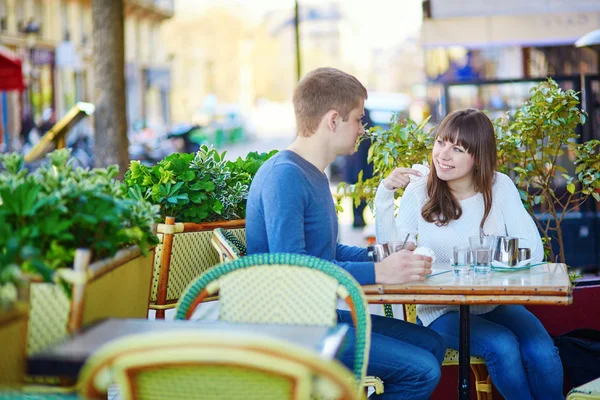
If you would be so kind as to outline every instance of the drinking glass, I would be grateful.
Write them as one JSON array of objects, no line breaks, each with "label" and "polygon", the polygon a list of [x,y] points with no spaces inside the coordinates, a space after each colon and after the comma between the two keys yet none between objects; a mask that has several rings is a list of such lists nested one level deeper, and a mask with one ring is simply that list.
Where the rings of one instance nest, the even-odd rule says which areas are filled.
[{"label": "drinking glass", "polygon": [[491,250],[494,246],[496,242],[496,237],[494,236],[471,236],[470,238],[469,236],[469,241],[470,245],[472,248],[476,246],[479,247],[490,248]]},{"label": "drinking glass", "polygon": [[453,261],[452,265],[455,276],[466,276],[470,275],[470,271],[471,261],[470,263],[471,250],[469,247],[463,246],[454,246],[453,251]]},{"label": "drinking glass", "polygon": [[473,263],[475,274],[488,274],[491,272],[492,248],[488,248],[483,246],[475,246],[477,247],[472,247]]},{"label": "drinking glass", "polygon": [[496,237],[494,236],[471,236],[469,240],[471,248],[471,261],[476,274],[489,274],[491,271],[491,265]]},{"label": "drinking glass", "polygon": [[[407,248],[413,249],[416,245],[416,234],[412,233],[400,231],[398,237],[398,241],[390,241],[386,243],[389,253],[391,254]],[[412,241],[412,247],[410,246]],[[404,242],[406,238],[406,243]]]}]

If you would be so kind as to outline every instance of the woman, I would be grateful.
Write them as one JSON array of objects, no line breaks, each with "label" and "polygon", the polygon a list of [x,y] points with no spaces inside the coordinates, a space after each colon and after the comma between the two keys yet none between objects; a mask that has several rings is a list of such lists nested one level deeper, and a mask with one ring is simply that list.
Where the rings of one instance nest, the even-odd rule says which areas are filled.
[{"label": "woman", "polygon": [[[438,262],[449,262],[452,257],[453,246],[469,246],[469,236],[478,236],[481,230],[487,235],[519,237],[519,247],[530,247],[533,263],[543,260],[543,246],[536,225],[523,206],[518,192],[510,177],[495,171],[497,157],[493,124],[483,112],[473,109],[467,109],[450,113],[438,128],[432,153],[431,171],[427,178],[421,177],[406,187],[397,217],[394,222],[394,191],[407,185],[409,174],[415,175],[416,171],[399,167],[382,181],[375,198],[377,241],[396,241],[400,239],[399,228],[406,233],[418,234],[419,245],[433,249]],[[540,321],[521,305],[483,305],[471,307],[471,354],[485,359],[492,380],[500,392],[507,400],[541,399],[545,400],[564,399],[562,392],[563,372],[557,349]],[[457,306],[441,306],[419,305],[417,309],[419,320],[440,334],[451,348],[458,349],[459,339],[459,318]]]}]

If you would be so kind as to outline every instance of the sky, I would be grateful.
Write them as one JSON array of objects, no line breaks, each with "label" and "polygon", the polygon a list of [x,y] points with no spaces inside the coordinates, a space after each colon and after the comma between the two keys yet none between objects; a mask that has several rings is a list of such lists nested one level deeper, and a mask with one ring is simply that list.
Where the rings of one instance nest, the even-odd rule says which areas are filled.
[{"label": "sky", "polygon": [[[421,0],[342,0],[350,23],[354,26],[360,25],[360,43],[380,48],[392,48],[410,36],[415,36],[418,32],[422,21]],[[176,0],[176,14],[178,6],[184,6],[189,15],[193,15],[191,11],[195,10],[199,13],[216,6],[230,8],[238,8],[243,11],[250,22],[259,22],[266,13],[276,10],[288,9],[293,10],[295,4],[294,0]],[[299,7],[310,4],[325,4],[328,0],[298,0]]]}]

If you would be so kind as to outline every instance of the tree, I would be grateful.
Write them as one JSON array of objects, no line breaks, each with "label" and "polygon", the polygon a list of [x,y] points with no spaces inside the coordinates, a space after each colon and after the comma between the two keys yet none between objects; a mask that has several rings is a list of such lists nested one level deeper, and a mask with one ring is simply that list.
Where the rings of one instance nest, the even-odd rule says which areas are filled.
[{"label": "tree", "polygon": [[125,76],[124,16],[124,0],[92,0],[94,59],[95,91],[95,100],[96,110],[94,119],[95,133],[95,166],[100,167],[105,167],[112,164],[118,164],[121,178],[129,165],[126,111]]}]

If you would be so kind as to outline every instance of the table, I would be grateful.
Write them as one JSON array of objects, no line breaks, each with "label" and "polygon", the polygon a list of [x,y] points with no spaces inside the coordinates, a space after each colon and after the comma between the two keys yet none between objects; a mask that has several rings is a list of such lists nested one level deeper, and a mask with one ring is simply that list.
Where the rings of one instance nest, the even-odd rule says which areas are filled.
[{"label": "table", "polygon": [[404,304],[409,303],[451,305],[460,305],[459,373],[458,392],[460,400],[469,399],[470,395],[469,369],[470,351],[469,345],[470,333],[470,305],[485,304],[531,304],[568,305],[572,303],[572,290],[566,265],[551,263],[538,265],[526,270],[506,272],[495,271],[485,276],[471,274],[469,277],[455,277],[449,263],[435,263],[432,267],[432,274],[449,270],[449,272],[431,276],[423,282],[415,282],[399,285],[369,285],[363,286],[368,302],[376,304]]},{"label": "table", "polygon": [[36,376],[56,376],[76,379],[81,369],[89,356],[109,341],[129,335],[134,334],[195,329],[206,331],[232,332],[253,335],[263,335],[278,339],[285,340],[317,352],[326,359],[333,359],[339,351],[349,327],[343,323],[333,327],[323,326],[301,326],[266,324],[229,323],[218,321],[175,321],[132,319],[106,319],[67,339],[27,358],[27,370],[29,375]]}]

